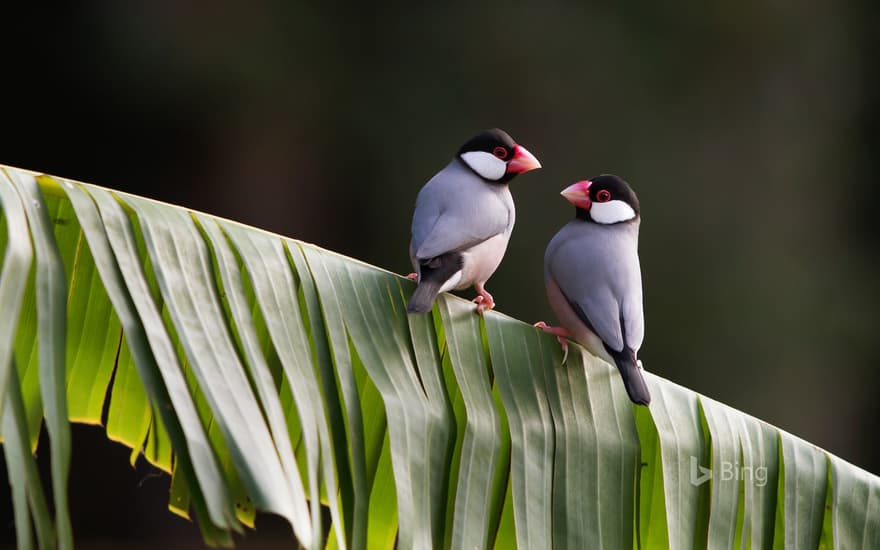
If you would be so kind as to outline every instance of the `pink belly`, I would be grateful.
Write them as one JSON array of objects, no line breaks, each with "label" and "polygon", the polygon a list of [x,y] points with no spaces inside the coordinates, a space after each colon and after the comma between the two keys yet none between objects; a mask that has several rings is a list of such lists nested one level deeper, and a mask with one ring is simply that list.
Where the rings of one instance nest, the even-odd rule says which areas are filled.
[{"label": "pink belly", "polygon": [[593,354],[614,365],[613,360],[604,347],[602,340],[582,322],[570,305],[556,283],[551,278],[546,284],[548,300],[560,324],[571,332],[575,340]]}]

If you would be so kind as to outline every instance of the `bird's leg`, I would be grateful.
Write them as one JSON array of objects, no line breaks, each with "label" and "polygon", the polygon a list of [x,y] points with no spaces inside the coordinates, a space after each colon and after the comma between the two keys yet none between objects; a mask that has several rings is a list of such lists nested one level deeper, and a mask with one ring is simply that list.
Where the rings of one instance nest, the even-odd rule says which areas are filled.
[{"label": "bird's leg", "polygon": [[412,272],[408,274],[407,273],[406,278],[411,281],[418,282],[419,277],[418,273],[414,272]]},{"label": "bird's leg", "polygon": [[482,315],[484,311],[493,309],[495,305],[492,295],[484,289],[483,285],[478,283],[473,286],[479,295],[472,301],[477,304],[477,314]]},{"label": "bird's leg", "polygon": [[563,327],[555,327],[548,325],[543,321],[539,321],[533,325],[535,327],[555,336],[560,344],[563,352],[563,363],[566,363],[568,352],[568,343],[566,338],[572,338],[573,336],[569,330]]},{"label": "bird's leg", "polygon": [[544,321],[540,321],[532,325],[541,329],[546,332],[554,335],[558,338],[572,338],[573,336],[571,332],[567,329],[563,327],[556,327],[548,325]]}]

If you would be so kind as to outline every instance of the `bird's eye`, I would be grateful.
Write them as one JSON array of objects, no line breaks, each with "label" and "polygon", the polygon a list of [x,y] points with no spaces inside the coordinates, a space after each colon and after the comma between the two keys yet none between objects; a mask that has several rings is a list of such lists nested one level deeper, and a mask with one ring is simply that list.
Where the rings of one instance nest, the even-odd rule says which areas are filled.
[{"label": "bird's eye", "polygon": [[604,189],[600,190],[596,193],[596,202],[602,203],[607,202],[611,199],[611,195],[610,191]]},{"label": "bird's eye", "polygon": [[499,146],[494,148],[493,153],[496,157],[503,160],[504,159],[508,156],[508,152],[506,148]]}]

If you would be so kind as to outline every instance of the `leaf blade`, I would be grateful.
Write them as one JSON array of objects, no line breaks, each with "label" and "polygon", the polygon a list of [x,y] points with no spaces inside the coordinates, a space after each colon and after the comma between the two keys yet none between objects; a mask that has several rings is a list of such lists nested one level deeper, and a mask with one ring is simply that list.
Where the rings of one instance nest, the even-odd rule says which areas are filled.
[{"label": "leaf blade", "polygon": [[142,199],[126,195],[123,200],[137,213],[163,297],[195,376],[210,405],[239,474],[247,486],[252,498],[264,509],[283,516],[292,522],[294,505],[289,494],[281,490],[271,480],[283,478],[284,473],[255,397],[245,376],[234,345],[228,332],[221,306],[212,284],[211,264],[207,247],[192,219],[185,211],[168,209]]},{"label": "leaf blade", "polygon": [[46,211],[45,201],[33,176],[6,172],[6,177],[10,179],[21,197],[34,245],[36,272],[38,336],[40,386],[45,420],[50,440],[50,456],[53,493],[55,505],[58,546],[63,550],[73,548],[73,531],[68,509],[68,483],[71,454],[71,437],[67,411],[67,398],[65,382],[66,303],[67,291],[64,268]]},{"label": "leaf blade", "polygon": [[[146,281],[137,251],[133,229],[121,206],[108,191],[98,188],[86,189],[66,180],[63,188],[73,204],[103,281],[125,332],[125,337],[135,359],[135,364],[153,403],[160,404],[159,409],[179,457],[179,464],[186,472],[187,478],[194,481],[193,501],[203,526],[209,515],[210,523],[222,529],[238,528],[228,491],[179,367],[176,355]],[[205,533],[221,542],[227,540],[215,529]]]}]

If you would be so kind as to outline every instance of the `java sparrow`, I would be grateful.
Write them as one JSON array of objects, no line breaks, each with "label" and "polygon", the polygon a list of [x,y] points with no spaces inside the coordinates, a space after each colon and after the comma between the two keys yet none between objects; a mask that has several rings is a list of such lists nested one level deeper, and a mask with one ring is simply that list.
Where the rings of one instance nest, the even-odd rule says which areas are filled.
[{"label": "java sparrow", "polygon": [[409,278],[419,281],[407,308],[408,312],[423,313],[430,311],[435,298],[440,292],[463,289],[473,285],[478,294],[476,300],[478,313],[494,308],[494,300],[483,286],[498,267],[504,255],[515,221],[514,203],[508,185],[516,175],[541,167],[540,163],[529,151],[514,142],[508,134],[499,129],[489,129],[478,134],[464,143],[448,165],[430,179],[422,188],[417,197],[411,228],[410,258],[415,271]]},{"label": "java sparrow", "polygon": [[628,395],[634,403],[646,405],[650,402],[650,393],[641,372],[641,362],[636,358],[644,337],[644,324],[641,274],[637,249],[640,220],[640,208],[637,196],[625,180],[613,175],[603,175],[578,182],[564,189],[561,194],[576,207],[576,217],[557,232],[546,249],[544,271],[548,300],[562,327],[550,327],[541,321],[537,326],[556,335],[565,349],[566,345],[562,337],[569,337],[586,347],[592,353],[616,366],[620,372]]}]

